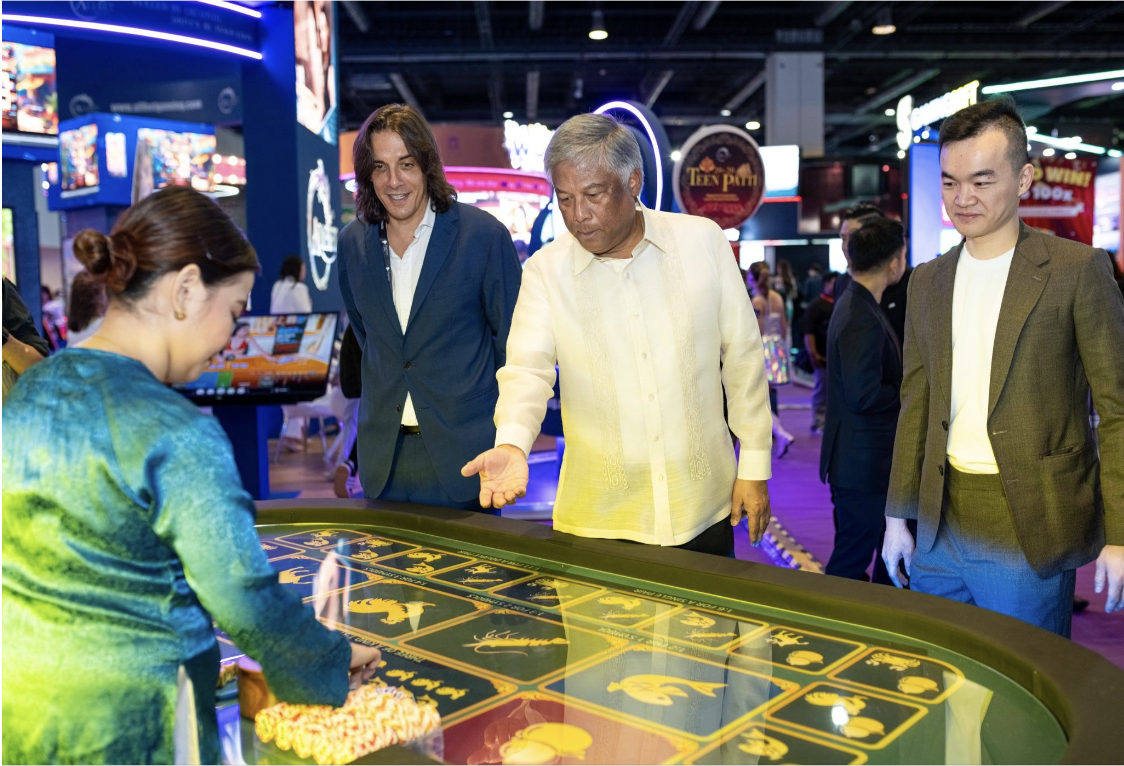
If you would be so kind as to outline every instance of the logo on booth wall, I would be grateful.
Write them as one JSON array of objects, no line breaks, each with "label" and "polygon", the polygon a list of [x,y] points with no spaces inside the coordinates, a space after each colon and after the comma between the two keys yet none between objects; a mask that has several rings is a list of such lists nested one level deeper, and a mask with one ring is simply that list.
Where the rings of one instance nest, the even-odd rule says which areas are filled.
[{"label": "logo on booth wall", "polygon": [[674,168],[673,190],[680,209],[689,214],[708,217],[724,229],[737,228],[754,215],[765,196],[765,166],[759,149],[753,138],[742,130],[728,126],[715,126],[699,130],[688,139],[681,150],[681,158]]},{"label": "logo on booth wall", "polygon": [[233,88],[228,86],[221,90],[218,97],[218,108],[222,114],[231,114],[234,110],[238,103],[238,97]]},{"label": "logo on booth wall", "polygon": [[316,288],[321,291],[327,291],[329,285],[332,266],[337,258],[336,245],[338,228],[334,223],[334,214],[331,206],[330,189],[330,182],[322,160],[317,159],[317,167],[310,172],[307,195],[306,233],[311,277]]},{"label": "logo on booth wall", "polygon": [[91,113],[97,111],[97,107],[92,97],[85,93],[81,93],[72,97],[69,103],[69,110],[72,117],[80,117]]}]

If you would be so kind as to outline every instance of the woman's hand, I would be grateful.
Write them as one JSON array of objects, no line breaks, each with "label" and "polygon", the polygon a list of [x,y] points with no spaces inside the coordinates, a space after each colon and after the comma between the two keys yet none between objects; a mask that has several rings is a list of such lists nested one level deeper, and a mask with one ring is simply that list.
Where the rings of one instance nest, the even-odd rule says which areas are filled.
[{"label": "woman's hand", "polygon": [[356,689],[376,674],[381,661],[381,651],[377,648],[354,643],[350,643],[351,651],[349,689]]}]

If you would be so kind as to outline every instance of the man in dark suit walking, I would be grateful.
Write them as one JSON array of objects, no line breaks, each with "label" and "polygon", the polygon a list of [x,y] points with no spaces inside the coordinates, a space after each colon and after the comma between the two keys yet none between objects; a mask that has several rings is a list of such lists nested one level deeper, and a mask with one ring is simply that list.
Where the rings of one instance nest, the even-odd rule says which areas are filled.
[{"label": "man in dark suit walking", "polygon": [[[971,106],[944,120],[940,135],[944,203],[964,242],[938,259],[917,268],[909,284],[902,400],[887,506],[887,531],[882,555],[896,585],[903,583],[897,566],[904,561],[911,588],[1002,612],[1068,637],[1076,568],[1097,559],[1096,591],[1107,589],[1106,612],[1124,608],[1124,346],[1124,305],[1103,252],[1030,229],[1018,220],[1019,199],[1033,184],[1033,166],[1028,163],[1025,128],[1012,100],[1003,97]],[[1090,429],[1089,392],[1101,418],[1099,460]],[[917,546],[906,527],[905,519],[917,519]]]},{"label": "man in dark suit walking", "polygon": [[905,269],[904,229],[899,222],[886,218],[875,218],[850,237],[849,252],[853,281],[836,303],[828,329],[827,346],[828,404],[820,464],[820,478],[830,482],[836,532],[834,548],[826,569],[827,574],[856,579],[867,579],[866,571],[874,558],[873,582],[890,585],[890,578],[878,554],[885,526],[884,514],[899,407],[899,389],[902,378],[902,354],[896,335],[879,304],[886,289],[900,280]]},{"label": "man in dark suit walking", "polygon": [[506,343],[522,273],[510,235],[499,221],[486,212],[455,201],[456,193],[446,179],[433,135],[421,115],[406,105],[388,105],[374,112],[361,127],[354,148],[357,218],[341,231],[338,244],[341,292],[362,352],[362,388],[358,444],[360,477],[366,497],[479,510],[477,482],[460,475],[461,465],[493,444],[495,433],[492,417],[498,396],[496,371],[504,365]]}]

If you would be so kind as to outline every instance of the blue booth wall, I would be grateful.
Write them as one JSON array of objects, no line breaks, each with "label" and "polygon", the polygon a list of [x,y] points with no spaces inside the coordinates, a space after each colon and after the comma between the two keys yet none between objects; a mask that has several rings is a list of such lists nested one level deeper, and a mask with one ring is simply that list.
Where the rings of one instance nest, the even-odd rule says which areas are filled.
[{"label": "blue booth wall", "polygon": [[2,206],[12,210],[16,276],[16,285],[34,320],[37,328],[41,328],[40,265],[39,241],[35,194],[39,193],[35,173],[36,163],[8,159],[4,159],[2,165],[3,180]]}]

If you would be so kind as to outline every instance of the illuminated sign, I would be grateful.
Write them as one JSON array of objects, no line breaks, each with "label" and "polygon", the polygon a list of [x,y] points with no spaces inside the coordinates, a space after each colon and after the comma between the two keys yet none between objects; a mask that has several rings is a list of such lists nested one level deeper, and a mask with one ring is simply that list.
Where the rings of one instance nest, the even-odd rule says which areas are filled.
[{"label": "illuminated sign", "polygon": [[922,105],[914,109],[912,96],[906,95],[899,100],[896,111],[897,129],[897,142],[900,149],[907,150],[912,143],[913,133],[923,127],[943,119],[969,106],[976,104],[979,88],[979,81],[975,80]]},{"label": "illuminated sign", "polygon": [[686,213],[710,218],[724,229],[737,228],[753,216],[765,197],[765,165],[759,148],[753,138],[743,130],[729,126],[714,126],[699,130],[686,141],[681,150],[681,157],[674,170],[673,190],[680,209]]},{"label": "illuminated sign", "polygon": [[331,206],[330,191],[328,177],[322,160],[318,159],[316,168],[310,172],[307,195],[306,212],[306,233],[310,271],[314,285],[319,291],[328,291],[331,269],[337,258],[336,247],[338,228],[334,223],[334,214]]},{"label": "illuminated sign", "polygon": [[544,162],[546,149],[553,134],[552,130],[541,124],[523,125],[508,119],[504,124],[504,146],[510,158],[512,169],[541,173],[545,171]]}]

